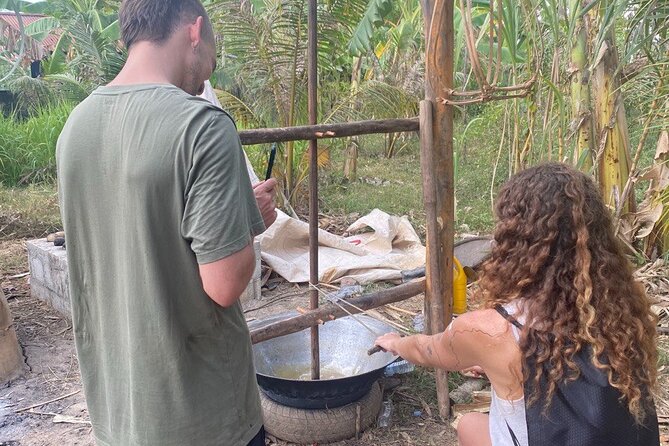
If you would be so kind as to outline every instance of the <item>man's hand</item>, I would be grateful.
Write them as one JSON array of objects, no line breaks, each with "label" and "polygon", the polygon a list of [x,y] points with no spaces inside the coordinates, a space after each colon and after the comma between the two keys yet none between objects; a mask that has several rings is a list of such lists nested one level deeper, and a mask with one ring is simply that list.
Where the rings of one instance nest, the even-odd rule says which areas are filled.
[{"label": "man's hand", "polygon": [[273,224],[277,217],[276,206],[275,201],[277,181],[271,177],[269,180],[258,183],[253,186],[255,197],[266,227],[268,228]]}]

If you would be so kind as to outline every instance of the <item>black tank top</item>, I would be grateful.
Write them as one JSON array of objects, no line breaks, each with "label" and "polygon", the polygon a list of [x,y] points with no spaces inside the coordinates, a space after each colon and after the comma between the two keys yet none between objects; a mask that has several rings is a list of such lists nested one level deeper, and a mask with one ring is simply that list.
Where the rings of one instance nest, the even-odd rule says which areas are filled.
[{"label": "black tank top", "polygon": [[[540,400],[528,406],[526,401],[526,416],[529,446],[659,446],[659,433],[656,412],[652,399],[648,398],[646,405],[646,419],[642,425],[636,424],[625,403],[620,401],[621,393],[609,384],[606,374],[591,363],[592,349],[588,345],[573,356],[581,375],[575,380],[560,383],[555,391],[548,409],[544,412],[544,403]],[[535,375],[536,365],[530,357],[524,371],[524,393],[529,396],[534,390],[534,384],[526,377]],[[501,306],[496,306],[496,310],[511,323],[521,329],[522,325]],[[543,364],[544,371],[539,383],[540,394],[546,394],[547,384],[548,366]]]}]

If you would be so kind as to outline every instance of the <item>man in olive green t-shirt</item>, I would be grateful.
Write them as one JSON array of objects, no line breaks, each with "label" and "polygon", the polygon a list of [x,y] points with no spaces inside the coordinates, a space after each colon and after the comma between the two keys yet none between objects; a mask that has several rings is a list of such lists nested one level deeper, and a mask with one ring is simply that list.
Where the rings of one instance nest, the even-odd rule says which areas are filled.
[{"label": "man in olive green t-shirt", "polygon": [[127,63],[114,81],[96,91],[73,111],[58,141],[57,159],[61,210],[66,232],[74,331],[88,408],[98,444],[113,446],[242,446],[265,443],[248,330],[238,299],[249,281],[255,264],[251,240],[275,220],[273,179],[251,188],[239,139],[232,119],[222,110],[195,96],[214,70],[216,55],[212,28],[199,0],[124,0],[119,14],[123,37],[129,52]]}]

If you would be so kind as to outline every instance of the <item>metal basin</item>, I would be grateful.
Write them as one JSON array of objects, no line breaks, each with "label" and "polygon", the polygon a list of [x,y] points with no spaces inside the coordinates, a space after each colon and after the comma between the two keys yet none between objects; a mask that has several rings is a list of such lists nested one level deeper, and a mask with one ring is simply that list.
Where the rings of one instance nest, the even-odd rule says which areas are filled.
[{"label": "metal basin", "polygon": [[[310,330],[305,330],[289,335],[265,341],[253,346],[253,351],[258,383],[261,389],[270,399],[287,406],[309,409],[318,409],[339,407],[358,400],[370,391],[372,384],[383,375],[385,367],[397,359],[393,354],[383,352],[368,356],[367,351],[373,346],[376,336],[362,326],[350,316],[325,323],[320,329],[319,333],[320,343],[321,373],[322,380],[310,380]],[[380,335],[386,333],[395,331],[392,326],[363,315],[356,315],[358,319]],[[252,328],[295,315],[291,313],[263,321],[259,324],[250,324]]]}]

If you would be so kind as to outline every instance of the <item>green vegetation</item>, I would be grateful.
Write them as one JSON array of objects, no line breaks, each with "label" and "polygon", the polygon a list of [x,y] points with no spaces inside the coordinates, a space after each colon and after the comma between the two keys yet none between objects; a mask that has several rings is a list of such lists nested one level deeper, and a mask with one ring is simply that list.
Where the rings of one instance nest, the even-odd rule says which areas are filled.
[{"label": "green vegetation", "polygon": [[421,188],[422,184],[419,157],[415,145],[411,150],[392,159],[388,159],[379,154],[372,151],[361,156],[358,166],[358,181],[352,182],[348,181],[337,167],[343,163],[343,157],[340,151],[333,156],[333,164],[327,171],[321,183],[321,205],[326,213],[356,213],[365,214],[376,207],[388,213],[413,217],[418,220],[424,217]]},{"label": "green vegetation", "polygon": [[[445,92],[457,104],[454,140],[456,153],[456,229],[460,232],[488,231],[493,223],[491,207],[498,185],[520,169],[547,160],[567,161],[593,174],[616,217],[627,230],[620,234],[640,259],[669,249],[669,214],[666,182],[639,179],[652,167],[656,175],[669,156],[669,151],[655,156],[655,147],[669,131],[669,85],[666,81],[669,64],[669,16],[663,0],[530,0],[522,1],[454,0],[455,53],[454,58],[455,93]],[[319,0],[319,122],[330,122],[415,116],[423,93],[425,42],[421,1]],[[55,110],[55,120],[24,131],[28,136],[20,140],[13,131],[25,124],[2,122],[4,139],[0,139],[0,182],[12,185],[53,180],[53,164],[49,164],[49,139],[59,130],[61,106],[52,106],[62,100],[78,102],[98,85],[108,82],[122,66],[126,53],[119,41],[118,0],[52,0],[46,1],[0,0],[0,7],[43,13],[48,16],[26,27],[25,34],[38,40],[55,29],[63,29],[56,51],[43,64],[44,77],[35,81],[17,69],[11,77],[5,75],[15,59],[0,53],[0,79],[18,94],[22,111],[31,115],[30,123]],[[225,39],[220,63],[211,80],[224,107],[234,115],[240,128],[291,126],[307,123],[306,84],[307,0],[205,0],[217,34]],[[376,207],[394,213],[407,215],[420,227],[423,217],[418,145],[415,136],[387,135],[322,141],[319,157],[323,209],[330,213],[365,213]],[[291,204],[301,210],[307,203],[308,156],[305,142],[280,144],[274,173]],[[264,171],[268,146],[248,148],[257,171]],[[650,212],[658,201],[665,204],[665,213]],[[642,243],[633,238],[647,233]],[[654,222],[638,217],[654,215]]]},{"label": "green vegetation", "polygon": [[[345,157],[341,150],[333,150],[331,164],[324,172],[320,187],[321,205],[325,213],[364,214],[375,208],[394,214],[408,216],[420,234],[424,234],[424,214],[422,194],[422,179],[417,138],[412,138],[405,149],[389,160],[384,154],[384,142],[380,136],[361,138],[361,147],[358,165],[358,181],[348,181],[340,171]],[[492,201],[498,186],[508,178],[509,166],[509,154],[505,147],[500,150],[500,137],[498,128],[490,123],[499,123],[504,108],[502,103],[487,107],[479,117],[467,127],[460,122],[456,123],[456,231],[460,233],[476,232],[481,233],[489,232],[493,228]]]},{"label": "green vegetation", "polygon": [[18,186],[33,183],[52,183],[56,176],[55,156],[56,142],[67,118],[73,107],[65,102],[57,105],[49,105],[38,110],[35,114],[24,120],[17,119],[13,116],[5,117],[0,116],[0,183],[9,186]]}]

